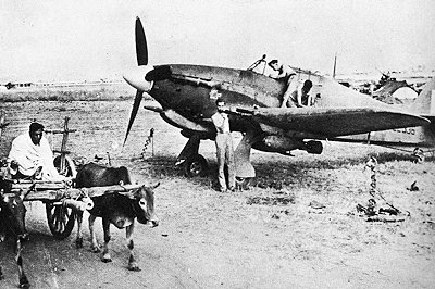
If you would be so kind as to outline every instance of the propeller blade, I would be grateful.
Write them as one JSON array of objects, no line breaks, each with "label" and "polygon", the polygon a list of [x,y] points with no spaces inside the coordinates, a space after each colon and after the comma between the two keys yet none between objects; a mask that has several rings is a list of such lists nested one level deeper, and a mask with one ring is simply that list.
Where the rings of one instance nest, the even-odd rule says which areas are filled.
[{"label": "propeller blade", "polygon": [[125,137],[123,145],[124,146],[126,142],[129,132],[130,131],[133,124],[138,111],[139,107],[142,97],[142,91],[137,90],[136,96],[134,102],[132,112],[129,121]]},{"label": "propeller blade", "polygon": [[136,41],[136,49],[137,59],[138,65],[147,65],[148,63],[148,54],[147,43],[145,34],[144,29],[138,16],[136,19],[135,33]]}]

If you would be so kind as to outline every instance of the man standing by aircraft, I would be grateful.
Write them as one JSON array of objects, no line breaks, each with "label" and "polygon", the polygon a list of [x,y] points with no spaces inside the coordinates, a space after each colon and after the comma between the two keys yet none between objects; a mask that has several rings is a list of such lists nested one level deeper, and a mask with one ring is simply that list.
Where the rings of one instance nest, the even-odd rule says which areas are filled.
[{"label": "man standing by aircraft", "polygon": [[[216,147],[216,154],[218,162],[218,178],[221,192],[226,192],[228,187],[229,190],[234,190],[235,186],[235,167],[234,154],[233,139],[229,127],[228,115],[224,111],[224,102],[219,99],[215,102],[218,106],[218,111],[211,116],[212,121],[215,127],[216,131],[215,143]],[[224,165],[227,164],[228,174],[228,178],[226,181],[224,170]]]}]

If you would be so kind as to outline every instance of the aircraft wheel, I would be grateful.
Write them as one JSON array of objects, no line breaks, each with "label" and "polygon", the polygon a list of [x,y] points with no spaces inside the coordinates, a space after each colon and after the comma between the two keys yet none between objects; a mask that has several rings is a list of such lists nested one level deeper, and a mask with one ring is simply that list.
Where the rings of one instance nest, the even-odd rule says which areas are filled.
[{"label": "aircraft wheel", "polygon": [[205,174],[207,172],[208,168],[208,164],[206,160],[204,159],[202,155],[198,154],[187,159],[184,164],[184,172],[186,177],[192,177],[201,176]]},{"label": "aircraft wheel", "polygon": [[424,156],[423,150],[419,148],[415,148],[411,156],[414,163],[420,163],[424,162],[425,157]]},{"label": "aircraft wheel", "polygon": [[236,190],[240,191],[249,189],[250,185],[251,178],[236,177]]}]

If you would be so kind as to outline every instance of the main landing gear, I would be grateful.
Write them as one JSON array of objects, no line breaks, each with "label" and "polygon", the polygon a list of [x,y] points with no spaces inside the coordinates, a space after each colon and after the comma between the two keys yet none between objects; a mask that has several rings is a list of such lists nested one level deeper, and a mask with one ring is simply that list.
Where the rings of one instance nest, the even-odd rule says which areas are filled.
[{"label": "main landing gear", "polygon": [[[197,135],[189,135],[189,139],[183,150],[178,156],[176,161],[176,165],[182,167],[185,176],[190,177],[202,176],[208,173],[209,166],[203,156],[198,153],[201,136]],[[250,161],[250,152],[254,137],[254,133],[250,131],[244,135],[236,147],[234,152],[236,176],[242,183],[246,179],[255,177],[255,171]]]},{"label": "main landing gear", "polygon": [[208,164],[202,155],[198,153],[200,141],[200,137],[198,135],[194,135],[190,137],[183,150],[178,156],[176,161],[176,165],[182,167],[185,177],[194,177],[201,176],[205,175],[208,171]]},{"label": "main landing gear", "polygon": [[201,154],[198,154],[191,156],[184,162],[183,167],[184,172],[185,176],[190,177],[202,176],[205,175],[208,170],[208,164]]}]

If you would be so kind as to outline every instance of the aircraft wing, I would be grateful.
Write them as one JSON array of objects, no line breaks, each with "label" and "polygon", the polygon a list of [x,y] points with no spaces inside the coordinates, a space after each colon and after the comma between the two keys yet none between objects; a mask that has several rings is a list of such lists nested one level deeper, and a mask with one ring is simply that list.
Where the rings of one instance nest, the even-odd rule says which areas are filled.
[{"label": "aircraft wing", "polygon": [[362,108],[355,109],[343,108],[335,108],[331,109],[327,108],[318,109],[314,108],[258,108],[256,109],[237,109],[234,114],[249,117],[254,121],[271,126],[283,129],[296,131],[327,138],[332,137],[366,133],[371,131],[398,128],[418,126],[424,125],[430,123],[426,118],[417,115],[396,111],[389,111],[384,109]]}]

